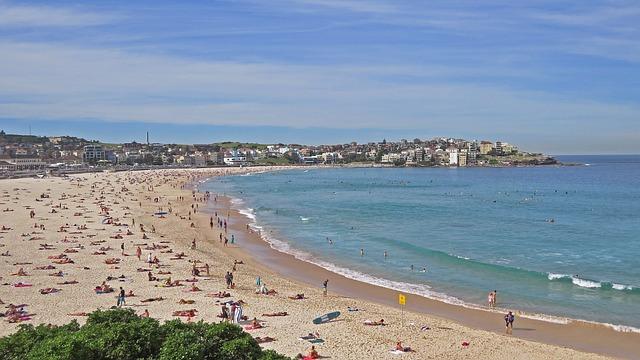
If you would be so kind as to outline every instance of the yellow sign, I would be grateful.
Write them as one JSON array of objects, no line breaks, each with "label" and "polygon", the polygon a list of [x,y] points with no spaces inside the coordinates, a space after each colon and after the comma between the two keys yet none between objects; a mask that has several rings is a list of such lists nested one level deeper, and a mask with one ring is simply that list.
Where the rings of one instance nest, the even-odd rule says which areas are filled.
[{"label": "yellow sign", "polygon": [[406,299],[405,295],[401,294],[398,295],[398,300],[400,305],[405,305],[406,303]]}]

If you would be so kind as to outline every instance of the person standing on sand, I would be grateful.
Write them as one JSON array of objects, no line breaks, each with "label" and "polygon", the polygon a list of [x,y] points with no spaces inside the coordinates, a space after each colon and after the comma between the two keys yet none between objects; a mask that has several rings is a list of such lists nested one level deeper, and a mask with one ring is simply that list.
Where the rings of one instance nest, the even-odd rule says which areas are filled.
[{"label": "person standing on sand", "polygon": [[125,247],[124,242],[122,243],[121,244],[121,255],[123,255],[124,257],[125,253],[124,251]]},{"label": "person standing on sand", "polygon": [[510,310],[504,317],[506,328],[506,333],[508,334],[512,334],[513,329],[514,315]]},{"label": "person standing on sand", "polygon": [[125,291],[121,286],[120,289],[119,295],[117,299],[117,306],[119,307],[123,305],[125,305]]},{"label": "person standing on sand", "polygon": [[140,259],[141,261],[141,257],[142,251],[139,245],[136,250],[136,255],[139,261]]},{"label": "person standing on sand", "polygon": [[328,285],[328,281],[330,280],[326,279],[325,280],[323,283],[323,296],[327,296]]}]

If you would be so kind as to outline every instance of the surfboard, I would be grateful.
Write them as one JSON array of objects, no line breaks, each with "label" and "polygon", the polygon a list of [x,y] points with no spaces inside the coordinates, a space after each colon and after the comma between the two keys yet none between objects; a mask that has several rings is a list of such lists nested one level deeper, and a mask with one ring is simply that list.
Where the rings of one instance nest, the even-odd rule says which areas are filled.
[{"label": "surfboard", "polygon": [[341,313],[338,311],[329,313],[326,314],[321,316],[314,319],[313,322],[316,325],[325,323],[334,319],[335,319],[340,316]]}]

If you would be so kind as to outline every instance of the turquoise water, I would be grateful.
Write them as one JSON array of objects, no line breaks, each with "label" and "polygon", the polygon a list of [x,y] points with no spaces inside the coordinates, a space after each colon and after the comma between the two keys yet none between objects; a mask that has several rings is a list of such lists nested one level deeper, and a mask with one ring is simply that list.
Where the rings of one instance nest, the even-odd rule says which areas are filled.
[{"label": "turquoise water", "polygon": [[274,247],[350,277],[467,306],[485,305],[487,293],[496,288],[501,307],[533,313],[580,319],[640,328],[640,156],[592,156],[588,157],[558,157],[563,161],[582,162],[590,165],[570,167],[488,168],[311,169],[238,176],[211,180],[201,188],[237,198],[235,205],[253,219]]}]

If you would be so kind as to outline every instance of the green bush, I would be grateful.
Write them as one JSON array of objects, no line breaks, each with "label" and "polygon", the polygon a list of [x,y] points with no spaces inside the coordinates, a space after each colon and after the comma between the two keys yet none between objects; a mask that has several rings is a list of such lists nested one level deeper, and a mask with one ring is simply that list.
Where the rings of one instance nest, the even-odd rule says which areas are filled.
[{"label": "green bush", "polygon": [[263,351],[252,337],[237,326],[228,323],[212,324],[201,321],[196,323],[184,323],[178,320],[169,321],[162,324],[152,318],[140,318],[130,309],[116,309],[105,311],[97,311],[89,315],[86,324],[81,327],[75,320],[63,326],[31,325],[22,325],[15,334],[0,338],[0,359],[13,360],[33,359],[62,360],[79,360],[83,359],[112,360],[144,359],[151,360],[227,360],[236,359],[283,360],[287,358],[272,351]]}]

